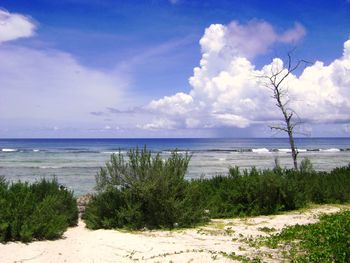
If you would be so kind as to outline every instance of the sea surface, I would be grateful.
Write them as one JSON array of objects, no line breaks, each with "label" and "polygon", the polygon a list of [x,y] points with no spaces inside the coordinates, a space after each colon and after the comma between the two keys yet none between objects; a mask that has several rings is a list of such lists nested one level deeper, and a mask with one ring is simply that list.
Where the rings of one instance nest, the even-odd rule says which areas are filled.
[{"label": "sea surface", "polygon": [[[207,178],[220,174],[227,174],[229,167],[238,166],[243,169],[254,166],[258,168],[272,168],[275,164],[275,158],[277,157],[281,166],[291,168],[292,164],[287,138],[263,138],[245,139],[229,138],[215,139],[210,139],[0,139],[0,175],[11,181],[19,180],[32,182],[43,177],[50,178],[55,176],[60,183],[73,190],[77,196],[94,190],[95,176],[99,170],[109,159],[111,154],[120,151],[125,154],[130,148],[147,146],[152,152],[161,154],[163,158],[167,158],[172,150],[176,149],[181,152],[187,152],[192,155],[188,172],[186,177],[190,179],[202,177]],[[296,142],[299,152],[299,161],[308,156],[315,169],[328,171],[336,167],[350,165],[350,138],[297,138]]]}]

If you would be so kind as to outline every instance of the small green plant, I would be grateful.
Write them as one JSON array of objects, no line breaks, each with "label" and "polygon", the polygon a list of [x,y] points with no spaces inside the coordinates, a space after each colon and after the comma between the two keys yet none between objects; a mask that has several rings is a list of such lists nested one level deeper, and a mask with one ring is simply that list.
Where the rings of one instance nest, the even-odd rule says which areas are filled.
[{"label": "small green plant", "polygon": [[60,237],[68,226],[76,225],[78,218],[78,213],[76,200],[73,196],[73,193],[63,188],[58,184],[56,180],[48,181],[44,179],[33,184],[29,184],[24,182],[18,182],[9,184],[4,181],[0,184],[0,242],[4,242],[18,240],[28,242],[34,239],[52,239]]},{"label": "small green plant", "polygon": [[314,172],[313,166],[309,158],[305,157],[307,158],[305,158],[301,161],[300,166],[299,168],[301,173],[304,174],[310,173]]},{"label": "small green plant", "polygon": [[259,228],[258,229],[258,230],[263,232],[268,233],[275,232],[276,230],[276,229],[272,227],[273,228],[265,227],[261,227]]},{"label": "small green plant", "polygon": [[350,211],[346,211],[337,214],[321,216],[319,223],[307,225],[298,225],[284,229],[281,233],[268,238],[265,243],[270,247],[275,248],[279,246],[288,248],[288,251],[284,251],[287,256],[295,262],[350,262]]},{"label": "small green plant", "polygon": [[225,257],[230,259],[233,260],[245,263],[245,262],[260,263],[261,261],[258,257],[250,258],[245,256],[239,255],[238,255],[234,252],[228,254],[228,253],[221,251],[220,250],[220,254]]}]

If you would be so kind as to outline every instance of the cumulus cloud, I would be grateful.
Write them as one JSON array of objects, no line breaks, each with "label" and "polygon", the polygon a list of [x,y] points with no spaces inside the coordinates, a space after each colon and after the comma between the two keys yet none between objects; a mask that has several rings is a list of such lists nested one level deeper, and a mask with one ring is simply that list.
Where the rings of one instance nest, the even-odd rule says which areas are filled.
[{"label": "cumulus cloud", "polygon": [[254,20],[244,24],[234,21],[227,25],[217,24],[212,24],[206,29],[203,37],[201,38],[200,43],[203,53],[209,55],[212,53],[220,53],[221,55],[240,56],[251,58],[257,55],[265,53],[268,49],[272,45],[278,42],[289,43],[293,43],[298,41],[305,35],[306,31],[302,25],[297,22],[294,27],[281,34],[277,33],[274,29],[272,25],[264,21],[257,21]]},{"label": "cumulus cloud", "polygon": [[[278,34],[269,23],[261,21],[252,21],[245,25],[233,22],[228,25],[215,24],[208,27],[200,41],[202,56],[199,66],[194,68],[193,76],[188,80],[192,90],[188,93],[180,93],[157,100],[152,101],[147,107],[160,114],[168,120],[188,128],[235,127],[243,128],[253,125],[264,124],[280,120],[281,116],[271,96],[271,91],[263,85],[262,80],[258,76],[271,74],[271,69],[283,69],[283,62],[280,58],[276,58],[269,64],[258,70],[252,62],[252,58],[264,53],[276,42],[293,43],[301,39],[306,34],[303,26],[297,23],[293,28]],[[308,67],[298,76],[292,74],[284,83],[289,92],[290,106],[305,120],[311,123],[328,123],[333,122],[350,123],[350,40],[345,42],[343,56],[327,65],[319,61]]]},{"label": "cumulus cloud", "polygon": [[0,9],[0,43],[3,42],[14,40],[19,38],[23,38],[33,36],[36,28],[36,24],[33,19],[27,16],[21,15],[22,14],[11,13],[3,9]]},{"label": "cumulus cloud", "polygon": [[350,51],[350,39],[344,43],[343,56],[326,66],[323,62],[318,61],[313,65],[305,69],[299,77],[293,76],[290,81],[290,94],[294,99],[291,105],[298,110],[303,117],[313,122],[325,123],[346,122],[350,122],[350,56],[348,55]]},{"label": "cumulus cloud", "polygon": [[[163,99],[155,100],[151,101],[147,107],[150,110],[156,110],[157,112],[161,112],[167,114],[174,115],[187,113],[189,109],[193,103],[193,99],[190,95],[180,92],[182,93],[178,93],[173,96],[169,97],[165,96]],[[172,104],[172,108],[167,107]]]}]

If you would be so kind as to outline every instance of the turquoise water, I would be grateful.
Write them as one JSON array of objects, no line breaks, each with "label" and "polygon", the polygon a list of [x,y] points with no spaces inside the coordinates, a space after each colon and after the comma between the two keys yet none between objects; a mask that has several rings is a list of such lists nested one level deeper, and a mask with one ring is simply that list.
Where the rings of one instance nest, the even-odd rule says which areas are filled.
[{"label": "turquoise water", "polygon": [[[277,156],[281,165],[287,167],[292,167],[287,138],[261,138],[259,139],[0,139],[0,175],[4,176],[9,180],[19,180],[34,181],[42,177],[51,177],[56,176],[59,182],[71,189],[78,195],[92,191],[95,183],[95,176],[99,169],[109,158],[112,153],[120,151],[125,152],[130,148],[147,146],[152,152],[159,152],[165,159],[174,148],[182,152],[188,151],[192,156],[187,178],[209,177],[219,174],[226,174],[229,167],[237,165],[242,168],[250,168],[254,165],[258,168],[270,168],[274,166],[274,160]],[[306,157],[310,159],[317,170],[330,170],[338,166],[348,165],[350,161],[350,138],[304,138],[295,140],[300,151],[299,159]]]}]

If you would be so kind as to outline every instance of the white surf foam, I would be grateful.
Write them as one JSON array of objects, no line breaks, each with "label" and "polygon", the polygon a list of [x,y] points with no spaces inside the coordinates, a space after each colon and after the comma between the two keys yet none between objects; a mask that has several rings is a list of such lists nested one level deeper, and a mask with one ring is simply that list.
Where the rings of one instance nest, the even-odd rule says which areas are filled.
[{"label": "white surf foam", "polygon": [[59,169],[63,167],[57,166],[39,166],[40,169]]},{"label": "white surf foam", "polygon": [[336,148],[331,148],[327,149],[320,149],[321,152],[340,152],[340,149]]},{"label": "white surf foam", "polygon": [[269,153],[269,150],[266,148],[255,148],[257,149],[252,149],[252,152],[257,153]]},{"label": "white surf foam", "polygon": [[124,151],[105,151],[100,153],[107,154],[117,154],[122,153],[120,154],[125,154],[128,152]]},{"label": "white surf foam", "polygon": [[14,152],[19,151],[17,149],[5,148],[4,149],[3,147],[2,152]]}]

